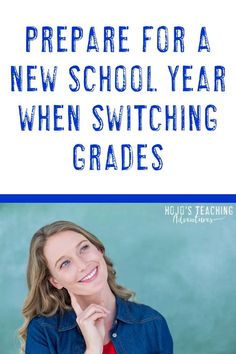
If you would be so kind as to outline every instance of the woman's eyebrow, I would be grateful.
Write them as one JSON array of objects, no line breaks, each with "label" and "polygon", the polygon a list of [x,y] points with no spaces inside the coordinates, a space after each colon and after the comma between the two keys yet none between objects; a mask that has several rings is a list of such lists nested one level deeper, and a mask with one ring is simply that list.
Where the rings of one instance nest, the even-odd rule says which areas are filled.
[{"label": "woman's eyebrow", "polygon": [[[64,258],[67,256],[63,255],[58,259],[57,260],[55,263],[54,267],[56,268],[58,263]],[[87,241],[87,239],[84,239],[82,240],[77,244],[75,248],[77,248],[75,249],[79,248],[82,243]]]}]

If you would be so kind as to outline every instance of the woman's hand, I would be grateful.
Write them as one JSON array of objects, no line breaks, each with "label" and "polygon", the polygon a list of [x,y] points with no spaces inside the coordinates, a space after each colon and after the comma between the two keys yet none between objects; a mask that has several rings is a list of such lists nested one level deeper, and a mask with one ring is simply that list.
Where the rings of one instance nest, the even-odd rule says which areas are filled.
[{"label": "woman's hand", "polygon": [[84,338],[86,345],[86,353],[93,354],[102,353],[105,334],[105,326],[104,319],[109,312],[105,307],[95,304],[91,304],[84,310],[82,310],[76,299],[75,295],[73,293],[69,292],[71,299],[71,304],[77,316],[76,320],[79,326]]}]

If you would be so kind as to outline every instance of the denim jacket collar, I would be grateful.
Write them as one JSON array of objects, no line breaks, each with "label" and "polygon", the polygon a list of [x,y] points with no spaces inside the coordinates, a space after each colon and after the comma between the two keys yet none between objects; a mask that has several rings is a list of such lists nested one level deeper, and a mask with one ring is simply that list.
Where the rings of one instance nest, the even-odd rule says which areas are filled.
[{"label": "denim jacket collar", "polygon": [[72,310],[68,310],[70,311],[66,311],[60,316],[59,320],[58,331],[61,332],[65,331],[70,330],[78,326],[76,320],[76,315],[74,311]]},{"label": "denim jacket collar", "polygon": [[[127,301],[120,298],[121,297],[116,297],[116,313],[115,320],[118,320],[127,323],[132,323],[136,322],[137,318],[136,318],[135,314],[131,313],[128,306]],[[70,330],[78,326],[76,320],[76,316],[74,310],[69,310],[71,311],[65,311],[62,316],[60,316],[58,328],[58,331],[61,332],[65,331]]]},{"label": "denim jacket collar", "polygon": [[138,319],[136,314],[131,312],[129,307],[128,305],[128,301],[126,300],[124,300],[118,297],[116,297],[116,318],[114,319],[127,323],[133,323],[137,321]]}]

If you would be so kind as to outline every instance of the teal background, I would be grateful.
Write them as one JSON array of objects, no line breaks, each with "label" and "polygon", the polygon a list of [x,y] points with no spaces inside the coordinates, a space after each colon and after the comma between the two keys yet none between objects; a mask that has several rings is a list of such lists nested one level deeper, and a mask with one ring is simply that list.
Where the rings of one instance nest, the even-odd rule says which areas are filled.
[{"label": "teal background", "polygon": [[138,301],[145,303],[159,310],[166,318],[173,336],[176,354],[236,354],[236,348],[236,242],[235,238],[236,222],[236,214],[210,224],[175,224],[170,216],[165,215],[165,205],[161,204],[0,204],[0,271],[0,354],[15,354],[19,352],[19,345],[16,332],[22,322],[21,307],[27,292],[25,275],[29,243],[34,232],[43,225],[61,219],[76,222],[96,235],[105,243],[108,255],[113,259],[118,275],[118,281],[136,292]]}]

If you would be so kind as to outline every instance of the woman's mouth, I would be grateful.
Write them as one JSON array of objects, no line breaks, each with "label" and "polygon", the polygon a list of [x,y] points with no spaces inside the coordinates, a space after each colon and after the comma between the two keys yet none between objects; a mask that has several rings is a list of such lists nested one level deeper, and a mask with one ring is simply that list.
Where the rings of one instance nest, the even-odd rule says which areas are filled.
[{"label": "woman's mouth", "polygon": [[98,269],[98,267],[95,268],[88,274],[79,281],[80,282],[89,282],[95,279],[97,275]]}]

